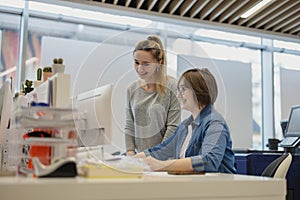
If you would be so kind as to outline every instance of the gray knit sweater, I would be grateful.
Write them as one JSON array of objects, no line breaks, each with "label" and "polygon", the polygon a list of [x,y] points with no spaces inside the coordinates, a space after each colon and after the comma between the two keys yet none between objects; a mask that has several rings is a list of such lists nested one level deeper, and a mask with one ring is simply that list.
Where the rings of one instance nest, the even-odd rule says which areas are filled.
[{"label": "gray knit sweater", "polygon": [[180,122],[181,113],[180,112],[180,106],[176,94],[177,81],[173,78],[168,78],[167,85],[166,95],[159,97],[159,93],[155,91],[153,92],[146,92],[140,85],[139,81],[136,81],[127,88],[126,112],[125,133],[126,151],[133,150],[140,152],[145,150],[160,143],[169,137],[176,130],[177,126]]}]

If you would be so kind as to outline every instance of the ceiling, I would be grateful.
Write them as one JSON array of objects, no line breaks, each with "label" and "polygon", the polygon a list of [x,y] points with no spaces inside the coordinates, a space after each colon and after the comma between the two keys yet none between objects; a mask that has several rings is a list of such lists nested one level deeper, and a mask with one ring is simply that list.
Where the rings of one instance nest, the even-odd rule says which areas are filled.
[{"label": "ceiling", "polygon": [[300,40],[300,0],[273,0],[260,10],[247,18],[242,18],[239,16],[262,0],[66,0],[96,6],[137,13],[154,15],[155,16],[186,20],[197,23],[227,28],[239,29],[244,31],[248,31],[276,36],[282,36],[295,39]]}]

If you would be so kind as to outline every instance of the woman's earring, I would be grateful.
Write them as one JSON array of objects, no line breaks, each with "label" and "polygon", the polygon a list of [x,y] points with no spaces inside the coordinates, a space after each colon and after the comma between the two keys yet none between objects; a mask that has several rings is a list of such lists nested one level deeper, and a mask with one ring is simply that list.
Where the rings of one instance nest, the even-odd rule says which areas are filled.
[{"label": "woman's earring", "polygon": [[157,67],[156,70],[158,73],[160,71],[160,67]]}]

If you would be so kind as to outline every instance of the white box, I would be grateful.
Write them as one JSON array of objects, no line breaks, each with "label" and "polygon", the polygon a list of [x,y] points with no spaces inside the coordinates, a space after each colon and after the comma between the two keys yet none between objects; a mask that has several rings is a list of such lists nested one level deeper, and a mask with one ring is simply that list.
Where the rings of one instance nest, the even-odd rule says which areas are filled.
[{"label": "white box", "polygon": [[50,105],[50,107],[59,108],[65,108],[69,107],[70,103],[70,74],[60,73],[56,73],[48,79],[48,80],[41,84],[37,87],[35,89],[32,93],[33,96],[36,97],[36,101],[39,103],[46,103]]},{"label": "white box", "polygon": [[53,106],[51,107],[60,108],[65,108],[69,106],[70,102],[70,74],[58,73],[57,73],[48,79],[50,83],[50,88],[52,85],[52,94],[50,94],[50,101],[52,98],[52,105],[51,103],[49,104]]}]

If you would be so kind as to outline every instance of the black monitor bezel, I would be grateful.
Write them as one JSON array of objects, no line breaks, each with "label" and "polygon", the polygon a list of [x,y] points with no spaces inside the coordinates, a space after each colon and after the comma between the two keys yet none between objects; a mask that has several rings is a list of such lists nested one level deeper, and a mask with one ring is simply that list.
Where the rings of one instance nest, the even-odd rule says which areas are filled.
[{"label": "black monitor bezel", "polygon": [[300,130],[297,132],[290,132],[288,131],[290,123],[291,118],[294,110],[300,109],[300,105],[294,105],[296,106],[292,106],[289,117],[288,123],[286,127],[285,137],[300,137]]}]

